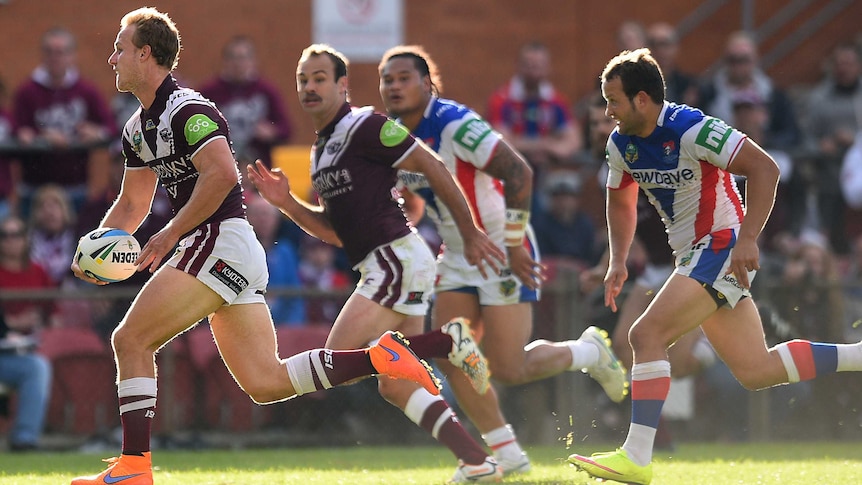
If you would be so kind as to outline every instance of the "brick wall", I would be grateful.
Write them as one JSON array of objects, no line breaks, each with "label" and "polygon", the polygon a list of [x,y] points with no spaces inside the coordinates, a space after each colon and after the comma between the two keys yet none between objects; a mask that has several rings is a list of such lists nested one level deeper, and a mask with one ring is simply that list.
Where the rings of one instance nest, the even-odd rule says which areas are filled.
[{"label": "brick wall", "polygon": [[[616,53],[615,32],[621,21],[634,18],[648,24],[663,19],[677,24],[694,10],[696,3],[679,0],[660,2],[634,2],[623,0],[438,0],[432,1],[406,0],[405,41],[425,45],[441,67],[447,95],[483,111],[487,96],[512,73],[517,47],[527,40],[538,39],[550,45],[554,59],[554,81],[573,101],[589,93],[604,63]],[[294,75],[298,54],[311,41],[311,2],[307,0],[209,0],[205,2],[193,0],[160,7],[172,16],[180,28],[184,44],[178,76],[191,87],[217,72],[221,46],[229,37],[243,32],[256,38],[264,73],[281,88],[298,129],[294,142],[309,143],[313,137],[296,101]],[[0,7],[0,44],[3,48],[0,76],[13,91],[39,61],[38,39],[44,30],[58,24],[72,29],[79,38],[79,59],[82,70],[110,96],[114,95],[113,76],[105,61],[111,52],[121,16],[141,4],[124,0],[53,1],[43,0],[10,0]],[[820,77],[822,60],[836,42],[851,39],[859,33],[857,19],[862,18],[862,2],[854,2],[837,17],[769,71],[782,86],[814,82]],[[681,67],[690,72],[700,72],[714,62],[728,33],[741,27],[741,0],[727,2],[706,23],[683,39]],[[356,64],[351,72],[352,96],[355,104],[380,104],[377,89],[376,65]],[[788,3],[780,0],[755,1],[755,25],[761,25]],[[763,41],[764,48],[770,49],[803,21],[798,19]],[[813,15],[823,2],[814,2],[802,12],[804,18]]]}]

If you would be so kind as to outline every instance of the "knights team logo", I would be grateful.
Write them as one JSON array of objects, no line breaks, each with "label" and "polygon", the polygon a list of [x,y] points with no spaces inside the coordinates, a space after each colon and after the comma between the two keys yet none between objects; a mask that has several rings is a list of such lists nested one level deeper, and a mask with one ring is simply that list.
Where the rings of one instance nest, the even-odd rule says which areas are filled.
[{"label": "knights team logo", "polygon": [[671,141],[664,142],[662,145],[665,156],[670,156],[675,150],[675,143],[672,139]]},{"label": "knights team logo", "polygon": [[624,156],[625,160],[629,165],[637,161],[639,157],[637,148],[633,143],[629,143],[626,147]]}]

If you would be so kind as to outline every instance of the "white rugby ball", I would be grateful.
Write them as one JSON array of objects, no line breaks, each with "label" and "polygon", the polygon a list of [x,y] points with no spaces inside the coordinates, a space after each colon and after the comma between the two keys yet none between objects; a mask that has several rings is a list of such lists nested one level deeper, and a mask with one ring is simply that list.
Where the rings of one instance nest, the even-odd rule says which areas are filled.
[{"label": "white rugby ball", "polygon": [[137,268],[134,263],[140,254],[141,248],[135,237],[120,229],[110,228],[99,228],[83,236],[79,241],[76,253],[77,263],[85,274],[101,281],[110,282],[117,282],[125,280],[132,276]]}]

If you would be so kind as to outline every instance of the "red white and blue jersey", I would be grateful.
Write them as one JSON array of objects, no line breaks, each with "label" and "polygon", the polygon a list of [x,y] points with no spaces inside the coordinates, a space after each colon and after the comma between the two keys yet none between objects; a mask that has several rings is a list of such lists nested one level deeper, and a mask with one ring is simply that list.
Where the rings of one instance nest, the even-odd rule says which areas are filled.
[{"label": "red white and blue jersey", "polygon": [[[148,169],[154,171],[167,191],[174,215],[189,201],[200,174],[191,160],[202,147],[219,138],[229,139],[227,123],[214,104],[195,91],[179,87],[172,76],[167,76],[156,92],[155,100],[148,110],[139,109],[127,122],[123,131],[123,153],[127,170]],[[242,201],[242,191],[237,172],[237,182],[216,211],[198,227],[234,217],[244,217],[245,213]]]},{"label": "red white and blue jersey", "polygon": [[740,195],[731,173],[726,170],[741,148],[746,136],[718,119],[704,115],[701,111],[687,106],[665,102],[657,121],[657,128],[647,138],[623,135],[616,128],[609,138],[607,146],[609,170],[607,184],[608,189],[618,189],[636,182],[660,214],[667,230],[669,243],[676,255],[707,235],[726,229],[738,229],[744,216],[744,210]]},{"label": "red white and blue jersey", "polygon": [[550,136],[561,131],[574,121],[569,108],[570,104],[567,98],[554,88],[548,81],[540,83],[538,97],[529,97],[523,82],[517,75],[490,96],[487,120],[494,126],[503,126],[509,129],[515,134],[531,138],[541,138]]},{"label": "red white and blue jersey", "polygon": [[[503,247],[503,233],[505,222],[505,203],[501,182],[482,171],[491,158],[501,137],[491,126],[470,109],[453,101],[433,97],[426,108],[423,119],[412,133],[439,154],[447,167],[463,188],[467,200],[481,228],[498,246]],[[424,175],[412,172],[400,171],[399,176],[399,185],[422,197],[425,201],[428,214],[433,220],[448,252],[463,253],[464,243],[450,212],[435,196]]]}]

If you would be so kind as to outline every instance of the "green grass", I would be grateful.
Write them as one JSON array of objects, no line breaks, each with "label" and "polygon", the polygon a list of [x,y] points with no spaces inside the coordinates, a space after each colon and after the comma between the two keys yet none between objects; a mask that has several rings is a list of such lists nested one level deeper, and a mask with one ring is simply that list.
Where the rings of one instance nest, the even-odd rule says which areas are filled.
[{"label": "green grass", "polygon": [[[382,447],[358,446],[345,448],[181,451],[158,450],[155,454],[155,484],[160,485],[347,484],[351,485],[410,484],[444,484],[454,470],[455,460],[442,447]],[[769,444],[681,444],[673,455],[657,454],[655,463],[653,485],[777,485],[862,484],[862,442],[808,442]],[[74,453],[38,453],[34,454],[0,454],[0,485],[47,485],[68,484],[72,477],[101,471],[100,456]],[[528,447],[534,468],[530,474],[507,478],[504,483],[540,484],[592,484],[599,483],[565,464],[564,459],[572,452],[586,453],[607,450],[574,448],[570,450],[560,447]]]}]

